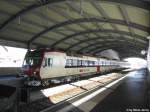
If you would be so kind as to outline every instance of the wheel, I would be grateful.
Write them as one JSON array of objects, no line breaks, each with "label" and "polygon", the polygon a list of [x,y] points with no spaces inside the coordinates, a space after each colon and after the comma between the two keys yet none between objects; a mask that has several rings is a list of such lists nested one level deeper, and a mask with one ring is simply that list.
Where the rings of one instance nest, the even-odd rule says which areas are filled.
[{"label": "wheel", "polygon": [[45,86],[43,87],[48,86],[50,85],[50,84],[48,80],[44,80],[43,82],[42,80],[42,86]]}]

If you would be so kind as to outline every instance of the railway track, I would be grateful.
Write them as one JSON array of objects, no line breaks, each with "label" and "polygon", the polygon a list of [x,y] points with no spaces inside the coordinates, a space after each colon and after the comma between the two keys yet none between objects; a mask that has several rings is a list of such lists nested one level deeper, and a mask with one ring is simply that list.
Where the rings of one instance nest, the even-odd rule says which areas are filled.
[{"label": "railway track", "polygon": [[48,98],[43,98],[32,102],[28,104],[21,104],[19,107],[19,112],[39,112],[46,108],[51,107],[53,105],[49,100]]},{"label": "railway track", "polygon": [[[97,90],[103,87],[107,87],[107,83],[108,84],[124,76],[125,75],[120,74],[116,74],[114,75],[110,75],[91,78],[87,80],[80,81],[69,84],[64,85],[60,85],[60,88],[65,88],[65,86],[70,88],[70,90],[65,90],[59,91],[57,94],[56,92],[53,94],[49,88],[47,89],[42,90],[43,91],[48,91],[51,93],[46,93],[48,94],[47,96],[43,93],[41,94],[41,90],[40,91],[34,91],[34,93],[31,93],[31,98],[29,103],[27,104],[19,104],[19,109],[18,107],[19,112],[46,112],[46,110],[50,108],[57,107],[57,105],[63,104],[70,99],[70,100],[75,99],[93,91]],[[59,88],[59,85],[58,87],[53,87],[52,90],[53,88],[52,92],[53,90],[54,92],[56,88]]]}]

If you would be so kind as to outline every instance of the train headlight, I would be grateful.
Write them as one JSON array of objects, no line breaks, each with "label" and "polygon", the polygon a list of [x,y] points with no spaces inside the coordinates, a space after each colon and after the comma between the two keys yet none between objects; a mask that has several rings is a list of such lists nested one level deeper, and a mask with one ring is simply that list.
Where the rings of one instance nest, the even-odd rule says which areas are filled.
[{"label": "train headlight", "polygon": [[33,73],[35,76],[37,72],[33,72]]},{"label": "train headlight", "polygon": [[33,73],[34,76],[37,77],[38,77],[39,74],[39,70],[41,69],[37,68],[36,68]]}]

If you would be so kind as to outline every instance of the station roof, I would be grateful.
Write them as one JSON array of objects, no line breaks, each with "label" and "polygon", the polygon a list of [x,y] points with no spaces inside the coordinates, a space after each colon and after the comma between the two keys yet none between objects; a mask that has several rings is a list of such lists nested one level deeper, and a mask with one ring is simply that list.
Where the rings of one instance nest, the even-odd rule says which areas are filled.
[{"label": "station roof", "polygon": [[31,48],[49,47],[55,49],[61,49],[67,52],[73,52],[86,54],[99,55],[100,52],[107,49],[112,49],[118,51],[121,57],[138,56],[142,56],[140,52],[147,49],[148,45],[148,41],[146,37],[150,34],[150,2],[143,0],[0,0],[0,44],[18,47],[26,48],[30,47]]}]

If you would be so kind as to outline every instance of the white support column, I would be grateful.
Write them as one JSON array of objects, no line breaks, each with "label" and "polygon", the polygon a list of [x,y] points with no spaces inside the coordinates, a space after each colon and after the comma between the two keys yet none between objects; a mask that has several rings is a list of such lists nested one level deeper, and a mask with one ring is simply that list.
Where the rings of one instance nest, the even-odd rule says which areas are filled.
[{"label": "white support column", "polygon": [[149,42],[147,43],[149,43],[148,47],[147,56],[147,64],[149,72],[150,74],[150,36],[147,37],[147,38]]},{"label": "white support column", "polygon": [[147,37],[147,38],[149,42],[148,41],[148,45],[147,58],[147,63],[148,71],[147,80],[149,88],[148,86],[149,91],[148,89],[149,92],[148,93],[148,99],[149,105],[148,103],[150,109],[150,88],[149,90],[150,84],[150,36]]},{"label": "white support column", "polygon": [[[147,37],[147,38],[149,42],[147,43],[149,43],[148,45],[147,58],[147,63],[148,71],[147,80],[149,88],[150,86],[150,36]],[[149,106],[150,108],[150,89],[148,93]]]}]

